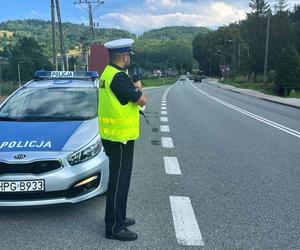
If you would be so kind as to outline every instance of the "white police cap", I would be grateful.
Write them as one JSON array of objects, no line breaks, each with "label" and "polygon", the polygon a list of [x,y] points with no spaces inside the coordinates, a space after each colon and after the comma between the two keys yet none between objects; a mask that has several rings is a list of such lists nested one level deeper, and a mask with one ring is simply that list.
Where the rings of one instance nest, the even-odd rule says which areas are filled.
[{"label": "white police cap", "polygon": [[132,39],[119,39],[115,40],[105,43],[104,46],[106,48],[110,51],[118,53],[123,53],[128,52],[132,54],[133,54],[132,47],[134,40]]}]

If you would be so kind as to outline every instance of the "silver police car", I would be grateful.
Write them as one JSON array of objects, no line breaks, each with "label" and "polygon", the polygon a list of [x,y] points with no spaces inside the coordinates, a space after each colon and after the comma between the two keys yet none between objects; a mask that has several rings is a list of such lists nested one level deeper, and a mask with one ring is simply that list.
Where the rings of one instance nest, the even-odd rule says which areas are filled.
[{"label": "silver police car", "polygon": [[38,71],[34,80],[27,83],[10,96],[0,107],[0,206],[27,206],[46,205],[66,203],[76,203],[104,193],[107,189],[109,175],[108,158],[103,150],[98,130],[97,108],[98,104],[97,81],[98,76],[97,72],[78,72]]}]

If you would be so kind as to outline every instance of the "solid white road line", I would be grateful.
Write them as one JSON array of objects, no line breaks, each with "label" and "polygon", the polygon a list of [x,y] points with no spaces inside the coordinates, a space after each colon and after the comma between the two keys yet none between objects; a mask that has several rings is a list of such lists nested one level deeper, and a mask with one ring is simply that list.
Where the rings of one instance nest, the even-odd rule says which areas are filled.
[{"label": "solid white road line", "polygon": [[162,101],[166,101],[166,100],[168,93],[170,90],[174,85],[171,86],[167,89],[163,95],[162,100]]},{"label": "solid white road line", "polygon": [[161,111],[161,115],[167,115],[167,111]]},{"label": "solid white road line", "polygon": [[177,157],[164,157],[164,161],[165,169],[166,173],[172,175],[180,175],[182,174],[181,171]]},{"label": "solid white road line", "polygon": [[162,122],[168,122],[168,117],[161,117],[160,120]]},{"label": "solid white road line", "polygon": [[163,132],[170,132],[170,129],[168,125],[161,125],[160,127],[160,131]]},{"label": "solid white road line", "polygon": [[161,107],[161,110],[167,110],[167,108],[165,107]]},{"label": "solid white road line", "polygon": [[271,126],[285,132],[294,136],[300,138],[300,132],[289,128],[277,123],[247,111],[237,107],[211,95],[199,89],[193,84],[190,86],[193,86],[196,90],[205,95],[211,99],[224,105],[232,109],[248,116],[261,122]]},{"label": "solid white road line", "polygon": [[191,246],[204,246],[204,244],[200,230],[197,222],[191,202],[189,197],[170,196],[170,201],[173,218],[175,229],[176,236],[178,244],[182,245]]},{"label": "solid white road line", "polygon": [[162,139],[162,147],[165,148],[174,148],[174,146],[173,141],[171,137],[164,137],[160,138]]}]

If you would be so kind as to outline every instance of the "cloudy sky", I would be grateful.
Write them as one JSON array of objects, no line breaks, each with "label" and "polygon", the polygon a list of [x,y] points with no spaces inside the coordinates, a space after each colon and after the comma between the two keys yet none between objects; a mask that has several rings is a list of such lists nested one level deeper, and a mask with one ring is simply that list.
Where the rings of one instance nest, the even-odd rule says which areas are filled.
[{"label": "cloudy sky", "polygon": [[[94,21],[99,23],[100,27],[111,27],[125,29],[137,34],[139,34],[150,29],[159,28],[166,26],[205,26],[213,29],[245,18],[247,12],[249,12],[249,1],[247,0],[186,0],[105,0],[105,3],[100,6],[94,5]],[[0,21],[12,19],[19,19],[36,18],[50,20],[50,0],[0,0]],[[88,23],[88,14],[86,10],[79,5],[74,5],[74,1],[80,0],[60,0],[61,6],[61,12],[63,21],[67,21],[75,23]],[[300,0],[289,0],[289,7],[292,8],[296,3],[300,5]],[[272,6],[276,0],[268,1]],[[82,7],[87,7],[83,3]]]}]

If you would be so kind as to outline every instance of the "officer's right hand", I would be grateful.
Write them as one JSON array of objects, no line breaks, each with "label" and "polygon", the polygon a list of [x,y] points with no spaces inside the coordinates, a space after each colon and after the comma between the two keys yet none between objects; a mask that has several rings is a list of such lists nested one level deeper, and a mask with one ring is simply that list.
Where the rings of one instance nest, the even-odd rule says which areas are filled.
[{"label": "officer's right hand", "polygon": [[142,83],[139,79],[138,81],[134,82],[134,86],[137,88],[142,89]]}]

